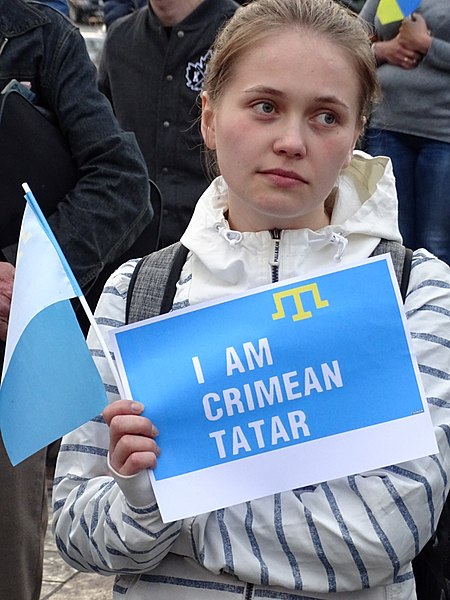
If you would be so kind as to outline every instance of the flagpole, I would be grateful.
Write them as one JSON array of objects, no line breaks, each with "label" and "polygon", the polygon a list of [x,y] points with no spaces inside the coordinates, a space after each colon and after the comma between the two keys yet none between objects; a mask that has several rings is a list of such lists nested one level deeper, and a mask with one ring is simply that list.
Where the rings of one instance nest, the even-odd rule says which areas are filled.
[{"label": "flagpole", "polygon": [[111,354],[96,322],[93,314],[83,294],[78,298],[93,329],[99,341],[105,357],[111,370],[113,376],[117,387],[122,398],[124,397],[124,391],[118,370],[111,356]]}]

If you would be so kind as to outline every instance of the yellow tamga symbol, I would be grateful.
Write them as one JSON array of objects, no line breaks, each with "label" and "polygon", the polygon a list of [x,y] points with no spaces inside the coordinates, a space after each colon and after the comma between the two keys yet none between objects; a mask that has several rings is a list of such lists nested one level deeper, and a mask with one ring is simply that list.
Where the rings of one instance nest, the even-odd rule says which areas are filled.
[{"label": "yellow tamga symbol", "polygon": [[284,291],[275,293],[273,296],[277,312],[271,315],[274,320],[285,318],[285,311],[283,305],[283,298],[293,297],[297,313],[291,317],[295,321],[306,319],[312,317],[312,311],[305,311],[301,299],[301,294],[307,292],[311,291],[316,308],[323,308],[328,306],[329,304],[327,300],[321,300],[317,284],[314,283],[294,288]]}]

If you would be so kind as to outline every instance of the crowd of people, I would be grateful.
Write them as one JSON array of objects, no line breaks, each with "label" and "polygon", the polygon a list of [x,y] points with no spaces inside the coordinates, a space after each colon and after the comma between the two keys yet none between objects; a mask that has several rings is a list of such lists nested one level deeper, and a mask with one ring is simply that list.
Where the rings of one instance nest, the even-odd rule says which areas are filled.
[{"label": "crowd of people", "polygon": [[[48,220],[82,288],[86,291],[135,242],[152,220],[150,179],[162,195],[161,235],[148,245],[161,248],[153,259],[161,270],[167,267],[167,250],[180,243],[187,250],[170,304],[173,311],[277,282],[366,260],[386,244],[397,267],[403,264],[404,246],[414,251],[404,301],[405,314],[439,450],[438,454],[281,493],[165,524],[147,471],[156,468],[160,454],[158,425],[143,415],[142,403],[122,397],[95,334],[86,339],[110,399],[104,413],[63,438],[55,472],[53,533],[61,556],[76,569],[115,576],[112,599],[266,598],[291,600],[309,598],[440,600],[450,598],[450,583],[432,578],[420,582],[411,562],[434,535],[449,490],[450,434],[450,205],[445,198],[450,176],[450,109],[447,102],[450,77],[450,15],[445,0],[423,0],[415,12],[394,23],[381,23],[377,11],[380,0],[352,4],[333,0],[104,0],[106,39],[98,72],[91,62],[77,27],[64,14],[66,7],[28,0],[0,0],[0,88],[15,79],[33,95],[36,104],[50,113],[69,146],[78,177]],[[42,576],[43,539],[46,523],[45,449],[13,468],[0,447],[0,539],[5,550],[0,566],[0,597],[10,600],[39,600]],[[110,275],[94,313],[104,337],[127,322],[127,295],[139,256]],[[14,274],[15,244],[2,244],[0,268],[0,340],[6,337]],[[151,308],[143,303],[137,316],[146,319]],[[141,289],[153,285],[142,270]]]}]

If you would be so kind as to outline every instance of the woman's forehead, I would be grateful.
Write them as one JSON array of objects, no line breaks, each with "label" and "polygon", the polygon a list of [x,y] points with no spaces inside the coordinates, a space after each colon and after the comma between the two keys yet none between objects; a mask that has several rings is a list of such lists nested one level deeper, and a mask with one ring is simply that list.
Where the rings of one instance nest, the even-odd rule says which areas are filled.
[{"label": "woman's forehead", "polygon": [[282,90],[289,89],[300,91],[305,88],[323,87],[330,90],[344,90],[347,86],[350,93],[359,88],[359,80],[351,57],[348,52],[326,35],[292,27],[271,33],[256,41],[240,54],[234,65],[228,81],[228,87],[259,86]]}]

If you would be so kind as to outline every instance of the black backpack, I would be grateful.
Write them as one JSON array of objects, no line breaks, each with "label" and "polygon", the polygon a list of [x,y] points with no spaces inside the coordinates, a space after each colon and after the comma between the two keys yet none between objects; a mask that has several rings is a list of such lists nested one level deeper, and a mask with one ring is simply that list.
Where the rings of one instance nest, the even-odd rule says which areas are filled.
[{"label": "black backpack", "polygon": [[[178,280],[189,251],[179,242],[145,257],[139,261],[133,273],[127,295],[126,312],[126,322],[130,323],[169,312],[171,310]],[[434,535],[427,543],[412,563],[416,582],[417,600],[450,600],[450,500],[447,498]],[[398,243],[382,239],[372,254],[374,256],[390,252],[399,285],[402,299],[405,300],[408,286],[413,252]]]}]

